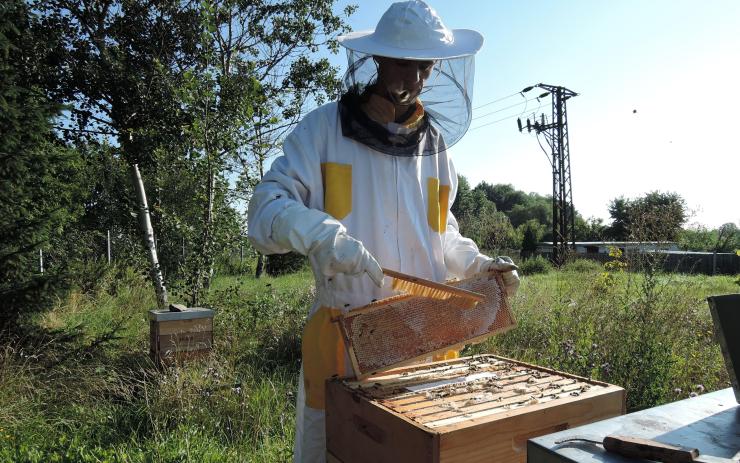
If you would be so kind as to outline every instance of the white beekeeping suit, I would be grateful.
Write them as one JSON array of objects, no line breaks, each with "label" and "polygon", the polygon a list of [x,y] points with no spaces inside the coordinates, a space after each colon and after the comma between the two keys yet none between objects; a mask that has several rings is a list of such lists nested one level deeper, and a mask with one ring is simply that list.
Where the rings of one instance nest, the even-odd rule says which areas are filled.
[{"label": "white beekeeping suit", "polygon": [[[393,294],[390,285],[384,286],[382,266],[435,281],[463,278],[484,270],[504,271],[509,292],[514,293],[519,282],[512,264],[482,255],[473,241],[461,236],[450,208],[456,195],[457,177],[447,148],[461,138],[470,124],[474,53],[482,46],[482,36],[471,30],[447,30],[434,10],[420,0],[393,4],[382,17],[375,31],[352,33],[339,39],[348,52],[350,66],[345,79],[345,91],[340,101],[327,104],[308,114],[284,141],[283,156],[276,159],[255,190],[249,205],[249,238],[258,250],[267,254],[296,251],[308,256],[315,276],[317,299],[311,308],[302,339],[302,365],[298,392],[294,457],[297,462],[325,462],[324,381],[334,375],[352,375],[351,367],[337,324],[330,322],[333,316]],[[410,75],[393,81],[390,69]]]}]

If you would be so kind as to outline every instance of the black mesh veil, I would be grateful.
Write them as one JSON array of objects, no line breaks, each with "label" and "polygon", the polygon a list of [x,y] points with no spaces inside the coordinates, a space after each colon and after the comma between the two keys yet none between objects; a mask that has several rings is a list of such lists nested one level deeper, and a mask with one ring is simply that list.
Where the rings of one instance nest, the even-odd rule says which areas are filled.
[{"label": "black mesh veil", "polygon": [[360,109],[360,103],[366,88],[376,82],[378,72],[377,65],[370,55],[347,49],[349,66],[343,81],[343,95],[339,104],[343,134],[384,153],[400,156],[417,156],[434,154],[451,146],[461,139],[469,127],[471,121],[474,72],[474,55],[439,60],[435,60],[435,64],[430,76],[426,81],[419,97],[425,111],[425,120],[414,131],[406,133],[392,133],[385,127],[369,119]]}]

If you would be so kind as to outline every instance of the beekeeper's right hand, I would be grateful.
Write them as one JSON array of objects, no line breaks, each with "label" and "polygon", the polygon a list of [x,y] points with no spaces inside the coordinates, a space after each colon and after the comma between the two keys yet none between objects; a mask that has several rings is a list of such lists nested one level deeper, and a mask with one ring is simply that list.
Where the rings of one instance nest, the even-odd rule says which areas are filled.
[{"label": "beekeeper's right hand", "polygon": [[338,273],[356,275],[366,272],[377,286],[382,287],[383,283],[383,271],[376,260],[361,242],[344,232],[340,232],[334,238],[321,243],[308,255],[313,258],[324,275],[332,276]]},{"label": "beekeeper's right hand", "polygon": [[299,203],[291,203],[276,216],[272,225],[273,240],[281,246],[308,256],[315,268],[326,276],[331,276],[341,273],[352,275],[367,274],[379,288],[383,283],[383,273],[379,264],[361,242],[348,235],[342,224],[324,212],[314,209],[310,209]]}]

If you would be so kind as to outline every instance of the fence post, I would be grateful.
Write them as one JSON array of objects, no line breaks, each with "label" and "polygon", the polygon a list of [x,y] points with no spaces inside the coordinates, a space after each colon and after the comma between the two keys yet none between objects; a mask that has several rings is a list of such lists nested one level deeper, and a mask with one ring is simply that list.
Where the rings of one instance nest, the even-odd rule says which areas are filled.
[{"label": "fence post", "polygon": [[716,249],[713,253],[712,262],[712,274],[713,276],[716,275],[717,259],[717,253]]},{"label": "fence post", "polygon": [[40,247],[39,252],[39,263],[40,273],[43,274],[44,272],[43,253],[42,249]]},{"label": "fence post", "polygon": [[111,242],[110,229],[108,229],[107,232],[107,259],[109,266],[111,263]]}]

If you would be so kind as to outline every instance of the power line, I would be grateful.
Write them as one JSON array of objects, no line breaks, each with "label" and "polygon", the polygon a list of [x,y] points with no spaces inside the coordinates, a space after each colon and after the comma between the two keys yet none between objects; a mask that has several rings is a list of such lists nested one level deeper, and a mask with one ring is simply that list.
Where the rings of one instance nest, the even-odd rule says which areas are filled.
[{"label": "power line", "polygon": [[475,127],[469,129],[469,131],[475,130],[494,124],[502,122],[506,120],[512,119],[518,117],[520,117],[520,113],[516,114],[514,114],[494,121],[479,125]]},{"label": "power line", "polygon": [[[508,106],[474,117],[470,120],[475,120],[481,118],[513,108],[529,102],[535,100],[539,100],[538,96],[530,99]],[[524,114],[523,110],[520,114]]]},{"label": "power line", "polygon": [[[487,126],[502,122],[508,120],[518,117],[522,117],[520,116],[525,113],[524,112],[520,112],[522,113],[513,114],[494,121],[488,122],[469,129],[469,131],[478,129]],[[537,110],[533,110],[532,113],[533,113]]]},{"label": "power line", "polygon": [[[543,147],[540,140],[539,133],[535,134],[535,135],[539,145],[546,157],[548,161],[551,165],[552,167],[553,162],[550,157],[550,153]],[[546,141],[551,148],[550,142],[546,139]]]},{"label": "power line", "polygon": [[514,93],[497,99],[483,104],[476,107],[472,108],[474,110],[493,104],[499,102],[517,95],[521,94],[521,92],[516,92]]}]

